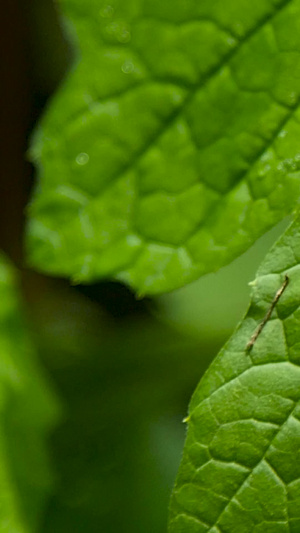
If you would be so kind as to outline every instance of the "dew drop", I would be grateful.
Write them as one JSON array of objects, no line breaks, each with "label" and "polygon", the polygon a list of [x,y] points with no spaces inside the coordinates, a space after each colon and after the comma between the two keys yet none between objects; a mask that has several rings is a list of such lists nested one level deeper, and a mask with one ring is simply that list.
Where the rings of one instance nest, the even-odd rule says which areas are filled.
[{"label": "dew drop", "polygon": [[112,17],[114,13],[114,9],[113,6],[109,5],[105,5],[100,11],[100,16],[104,18],[108,18]]},{"label": "dew drop", "polygon": [[278,137],[283,138],[287,135],[287,131],[285,130],[281,130],[279,134],[278,133]]},{"label": "dew drop", "polygon": [[88,163],[89,159],[89,155],[87,153],[81,152],[83,153],[79,153],[76,158],[76,163],[81,166],[82,166]]},{"label": "dew drop", "polygon": [[119,29],[119,25],[115,22],[111,22],[111,23],[107,25],[105,29],[107,34],[111,36],[116,36],[117,33]]},{"label": "dew drop", "polygon": [[105,29],[106,33],[111,37],[112,37],[122,44],[124,44],[128,43],[131,39],[131,34],[129,25],[126,22],[122,21],[115,21],[108,24]]},{"label": "dew drop", "polygon": [[131,34],[129,30],[125,28],[123,28],[123,29],[119,31],[117,35],[117,39],[119,42],[124,44],[130,42],[131,38]]},{"label": "dew drop", "polygon": [[126,60],[123,64],[121,68],[122,72],[126,74],[132,73],[134,70],[134,65],[132,61],[128,60]]}]

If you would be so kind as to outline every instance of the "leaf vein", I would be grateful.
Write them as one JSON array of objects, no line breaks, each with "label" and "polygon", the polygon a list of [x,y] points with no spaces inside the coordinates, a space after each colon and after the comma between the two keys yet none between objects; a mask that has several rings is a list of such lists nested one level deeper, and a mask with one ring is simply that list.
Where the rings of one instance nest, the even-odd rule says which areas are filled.
[{"label": "leaf vein", "polygon": [[211,527],[208,533],[212,533],[212,528],[219,525],[218,523],[228,508],[230,504],[235,498],[239,492],[245,485],[250,477],[257,468],[265,459],[266,455],[270,449],[273,443],[277,436],[285,425],[287,424],[295,409],[297,408],[298,403],[293,406],[286,419],[282,425],[278,429],[271,438],[268,446],[264,452],[260,460],[255,467],[246,477],[241,484],[237,489],[223,509],[215,523]]}]

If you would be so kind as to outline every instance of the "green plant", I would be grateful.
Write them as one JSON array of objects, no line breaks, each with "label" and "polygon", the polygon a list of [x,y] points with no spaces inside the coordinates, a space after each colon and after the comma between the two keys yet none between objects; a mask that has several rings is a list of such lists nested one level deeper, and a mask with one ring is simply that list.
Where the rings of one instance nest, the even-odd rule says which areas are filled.
[{"label": "green plant", "polygon": [[[140,298],[169,292],[232,261],[282,218],[295,212],[295,221],[266,256],[253,283],[250,311],[207,371],[192,398],[187,419],[188,431],[182,461],[172,498],[169,529],[171,533],[298,532],[300,527],[299,449],[300,445],[299,301],[300,223],[296,213],[300,194],[300,121],[299,108],[300,1],[270,0],[251,2],[245,0],[207,1],[115,0],[109,4],[93,0],[61,0],[61,7],[76,48],[76,60],[36,129],[29,154],[38,168],[38,183],[27,211],[27,259],[32,267],[45,273],[66,277],[75,284],[95,282],[106,277],[130,285]],[[246,346],[260,323],[287,274],[289,282],[249,351]],[[13,525],[15,531],[31,531],[24,526]],[[51,419],[45,407],[45,421]],[[36,518],[34,505],[29,511]]]}]

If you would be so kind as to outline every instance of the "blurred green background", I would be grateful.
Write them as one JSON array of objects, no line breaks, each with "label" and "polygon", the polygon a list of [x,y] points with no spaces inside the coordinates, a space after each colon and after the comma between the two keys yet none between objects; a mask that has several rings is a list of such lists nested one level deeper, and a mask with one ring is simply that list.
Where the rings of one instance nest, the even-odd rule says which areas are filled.
[{"label": "blurred green background", "polygon": [[[245,254],[229,266],[186,287],[156,299],[137,300],[127,287],[107,281],[89,286],[70,286],[66,280],[54,279],[20,268],[23,296],[26,308],[27,322],[51,386],[61,404],[61,421],[48,444],[56,482],[55,489],[47,507],[41,532],[161,533],[166,531],[169,498],[178,468],[185,435],[185,427],[182,420],[186,415],[190,397],[201,376],[246,311],[250,290],[248,284],[269,247],[288,224],[287,219],[261,239]],[[53,3],[49,0],[14,1],[2,8],[9,20],[1,19],[4,26],[14,28],[15,48],[8,49],[7,66],[15,92],[7,89],[5,99],[9,110],[7,123],[11,123],[15,115],[17,125],[11,136],[5,131],[7,169],[3,181],[3,223],[0,237],[2,247],[18,266],[22,265],[23,207],[35,178],[34,170],[27,162],[12,170],[11,165],[24,156],[32,129],[49,97],[53,92],[72,61],[72,46],[66,39]],[[14,192],[10,194],[12,175],[20,177],[14,182]],[[21,122],[18,109],[23,109],[25,119]],[[16,131],[23,140],[16,145]],[[20,62],[14,60],[13,49]]]},{"label": "blurred green background", "polygon": [[254,278],[256,269],[268,248],[286,225],[285,221],[256,243],[254,247],[229,266],[182,289],[153,300],[139,301],[124,287],[118,284],[102,282],[97,285],[71,287],[63,280],[50,280],[28,272],[26,285],[35,288],[28,312],[29,323],[43,363],[47,369],[54,389],[62,404],[61,422],[50,441],[51,460],[56,474],[57,490],[49,503],[42,532],[135,532],[166,532],[168,502],[179,464],[185,436],[185,426],[182,420],[186,415],[189,399],[201,376],[246,311],[249,295],[248,282]]}]

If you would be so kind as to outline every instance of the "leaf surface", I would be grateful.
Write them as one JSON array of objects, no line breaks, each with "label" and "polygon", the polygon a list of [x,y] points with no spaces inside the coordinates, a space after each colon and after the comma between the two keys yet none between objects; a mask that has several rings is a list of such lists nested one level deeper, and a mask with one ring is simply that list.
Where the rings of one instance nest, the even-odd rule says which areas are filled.
[{"label": "leaf surface", "polygon": [[61,0],[61,5],[78,43],[78,61],[53,100],[36,133],[31,152],[39,168],[39,181],[29,213],[28,246],[31,263],[41,270],[72,277],[74,281],[90,281],[105,277],[113,277],[131,284],[140,294],[161,292],[171,290],[227,263],[246,249],[264,232],[292,210],[298,201],[300,184],[300,113],[298,107],[300,88],[300,0],[212,1],[115,0],[110,4],[92,0]]},{"label": "leaf surface", "polygon": [[[236,332],[221,351],[201,381],[191,401],[186,445],[171,503],[170,533],[260,533],[297,533],[300,528],[300,311],[300,219],[298,218],[271,250],[260,267],[253,285],[252,301],[248,313]],[[269,309],[275,295],[283,283],[286,274],[289,278],[289,283],[277,303],[270,318],[262,330],[250,352],[246,352],[247,343]]]},{"label": "leaf surface", "polygon": [[12,533],[30,533],[38,529],[46,498],[50,493],[53,480],[47,457],[46,437],[58,414],[57,405],[50,392],[36,361],[30,341],[25,331],[21,309],[17,294],[15,277],[11,267],[1,255],[0,258],[0,348],[1,352],[0,369],[0,531]]}]

